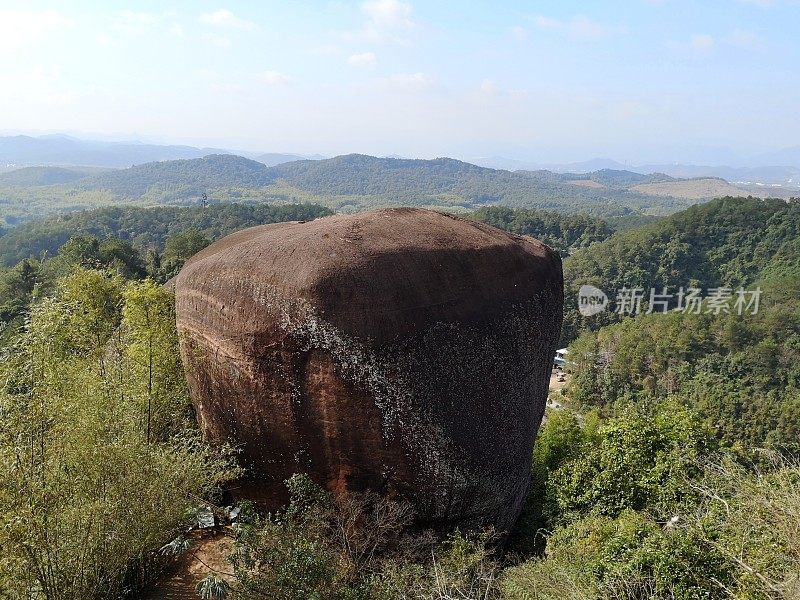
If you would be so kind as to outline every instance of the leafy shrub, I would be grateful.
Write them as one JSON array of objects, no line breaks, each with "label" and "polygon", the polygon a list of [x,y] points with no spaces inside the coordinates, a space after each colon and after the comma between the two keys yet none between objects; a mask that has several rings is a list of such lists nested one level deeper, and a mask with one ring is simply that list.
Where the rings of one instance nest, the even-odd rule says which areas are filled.
[{"label": "leafy shrub", "polygon": [[150,578],[159,563],[158,549],[185,527],[191,506],[190,495],[207,496],[235,472],[228,458],[204,445],[187,419],[188,398],[179,361],[171,294],[150,282],[127,284],[119,275],[80,268],[58,283],[55,295],[36,304],[23,332],[0,362],[0,595],[8,598],[87,599],[117,597]]}]

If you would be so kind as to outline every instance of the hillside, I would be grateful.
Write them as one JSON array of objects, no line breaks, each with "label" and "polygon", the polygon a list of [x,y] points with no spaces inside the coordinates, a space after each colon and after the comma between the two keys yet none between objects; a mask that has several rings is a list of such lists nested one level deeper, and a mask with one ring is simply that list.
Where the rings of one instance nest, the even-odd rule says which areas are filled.
[{"label": "hillside", "polygon": [[630,189],[649,195],[662,196],[695,200],[741,195],[742,190],[721,179],[715,178],[703,178],[674,181],[645,183],[634,186]]},{"label": "hillside", "polygon": [[732,288],[747,287],[756,283],[774,256],[779,255],[800,236],[800,201],[729,197],[695,206],[638,229],[616,233],[608,239],[571,255],[564,269],[566,313],[564,336],[568,341],[583,327],[596,327],[618,320],[618,316],[607,311],[593,317],[581,317],[577,310],[577,294],[581,285],[591,284],[606,292],[612,303],[621,287],[645,289],[669,287],[674,294],[679,286],[708,289],[723,286]]},{"label": "hillside", "polygon": [[[33,185],[0,187],[0,217],[12,224],[47,214],[115,204],[197,204],[204,193],[212,201],[259,202],[314,202],[342,212],[351,212],[376,207],[406,205],[465,211],[489,205],[554,210],[567,213],[587,213],[604,217],[671,214],[699,200],[710,198],[715,190],[691,193],[685,191],[701,184],[683,182],[659,173],[644,175],[628,171],[603,170],[581,174],[559,174],[548,171],[510,171],[491,169],[448,158],[429,160],[383,158],[354,154],[319,160],[296,160],[269,167],[261,162],[234,155],[216,155],[193,159],[153,162],[93,175],[68,183],[45,187],[32,176]],[[740,191],[719,181],[717,191],[740,195]]]},{"label": "hillside", "polygon": [[[309,565],[322,565],[312,591],[320,598],[356,597],[368,600],[420,597],[419,589],[439,589],[444,576],[461,590],[467,569],[486,568],[484,592],[456,597],[520,600],[532,597],[528,590],[551,590],[543,599],[629,597],[630,581],[649,591],[654,580],[672,597],[724,599],[732,589],[742,598],[780,597],[761,593],[796,573],[799,468],[774,452],[797,452],[800,435],[800,314],[797,309],[800,278],[799,204],[729,197],[692,208],[636,230],[613,234],[605,221],[593,217],[483,206],[473,217],[520,234],[539,236],[563,251],[568,278],[578,272],[609,290],[626,272],[634,282],[695,280],[701,284],[760,285],[766,290],[763,311],[744,320],[731,315],[645,314],[583,334],[570,348],[570,374],[557,408],[549,410],[533,451],[529,495],[523,515],[510,534],[508,551],[518,557],[511,565],[493,562],[493,538],[452,535],[441,545],[428,533],[417,534],[403,504],[354,494],[349,502],[338,502],[301,475],[289,479],[290,505],[262,521],[246,521],[237,544],[251,555],[266,556],[287,576],[268,588],[274,597],[298,580],[305,586]],[[192,534],[175,539],[175,531],[187,531],[193,501],[239,474],[224,455],[209,454],[201,444],[186,444],[196,430],[186,392],[171,292],[160,284],[214,237],[257,221],[308,218],[328,212],[318,207],[226,204],[205,207],[111,208],[63,216],[21,226],[6,234],[10,252],[33,240],[44,245],[72,235],[57,255],[0,269],[0,319],[9,324],[0,333],[0,346],[7,349],[0,367],[0,394],[7,416],[0,428],[2,481],[27,493],[4,495],[0,541],[15,571],[0,583],[23,581],[31,548],[41,556],[52,549],[50,538],[32,535],[67,515],[60,553],[81,556],[91,544],[88,584],[69,597],[118,597],[141,555],[161,557],[167,549],[197,541],[183,557],[196,558],[201,545]],[[376,526],[391,525],[389,543],[416,534],[396,555],[382,548],[378,566],[362,567],[353,561],[349,540],[370,539]],[[252,571],[213,560],[239,588],[252,581]],[[78,526],[95,519],[88,507],[100,508],[111,516],[85,531]],[[44,434],[48,454],[27,455]],[[96,480],[115,483],[98,500]],[[385,582],[399,582],[400,592],[387,595]],[[58,474],[91,473],[87,482]],[[340,535],[342,522],[354,524],[346,538]],[[144,531],[149,541],[133,552]],[[110,571],[106,556],[120,556]],[[306,586],[291,597],[310,597]],[[756,567],[764,580],[748,577]],[[68,591],[77,586],[64,576]]]},{"label": "hillside", "polygon": [[[672,164],[649,164],[636,167],[637,172],[645,172],[660,171],[677,178],[699,178],[718,177],[737,184],[744,183],[778,184],[789,187],[794,188],[796,194],[800,192],[800,166],[765,166],[741,167],[715,166]],[[771,163],[775,165],[781,165],[786,163]]]},{"label": "hillside", "polygon": [[647,174],[643,174],[631,171],[605,168],[599,170],[582,173],[564,173],[559,175],[560,180],[569,182],[575,184],[587,184],[584,182],[591,182],[604,187],[631,188],[638,185],[647,184],[651,184],[676,181],[674,178],[662,173],[655,172]]},{"label": "hillside", "polygon": [[[569,180],[578,177],[564,177],[548,171],[514,172],[487,168],[448,158],[429,160],[378,158],[362,155],[347,155],[319,161],[298,161],[277,166],[273,170],[277,178],[296,188],[314,193],[357,198],[363,207],[384,203],[459,207],[472,208],[492,204],[514,207],[544,208],[571,212],[586,211],[601,215],[625,214],[630,211],[669,213],[684,207],[684,203],[673,199],[649,197],[621,186],[590,188],[569,185]],[[613,176],[602,173],[588,174],[583,178],[597,177],[601,184]]]},{"label": "hillside", "polygon": [[[682,404],[698,414],[723,446],[768,448],[796,456],[800,449],[800,224],[800,201],[762,200],[751,198],[724,198],[686,210],[640,230],[620,233],[571,255],[565,262],[566,309],[565,342],[582,333],[570,346],[573,380],[570,390],[571,399],[584,409],[595,408],[608,415],[619,411],[626,401],[645,406]],[[592,284],[608,293],[611,311],[619,308],[618,289],[644,289],[644,298],[638,314],[617,315],[607,311],[593,317],[577,318],[576,292],[581,284]],[[679,288],[697,288],[705,302],[695,309],[679,309]],[[652,314],[646,314],[651,288],[668,301],[668,307],[654,303]],[[736,305],[741,288],[746,304]],[[711,301],[715,296],[724,300],[721,305]]]},{"label": "hillside", "polygon": [[104,190],[123,197],[141,197],[153,188],[172,193],[178,192],[185,197],[196,196],[208,189],[228,186],[261,187],[270,184],[274,179],[267,167],[261,163],[240,156],[216,154],[189,160],[179,160],[147,163],[122,170],[109,172],[87,178],[76,184],[76,188],[84,190]]},{"label": "hillside", "polygon": [[237,230],[252,226],[281,221],[308,220],[331,214],[330,210],[314,205],[250,205],[229,203],[199,207],[109,207],[57,216],[23,224],[0,236],[0,266],[10,266],[29,257],[39,257],[45,254],[53,256],[67,240],[78,235],[90,235],[101,239],[112,237],[131,242],[135,248],[144,251],[152,248],[162,249],[169,237],[189,230],[196,231],[212,241]]},{"label": "hillside", "polygon": [[98,168],[85,168],[75,167],[71,168],[57,167],[25,167],[0,174],[0,186],[11,186],[20,187],[43,186],[72,183],[103,170]]}]

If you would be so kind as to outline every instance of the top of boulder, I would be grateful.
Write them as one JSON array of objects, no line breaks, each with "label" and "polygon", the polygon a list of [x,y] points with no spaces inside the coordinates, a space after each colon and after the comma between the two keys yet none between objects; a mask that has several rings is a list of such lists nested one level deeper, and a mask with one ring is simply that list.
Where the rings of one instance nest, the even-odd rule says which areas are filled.
[{"label": "top of boulder", "polygon": [[561,261],[557,254],[543,243],[448,214],[418,208],[395,208],[322,218],[309,222],[286,222],[248,228],[230,235],[208,246],[188,261],[176,280],[176,289],[220,297],[231,293],[230,306],[238,303],[234,296],[242,281],[275,290],[281,297],[307,300],[316,312],[342,331],[357,338],[383,341],[412,333],[433,323],[483,321],[498,311],[526,301],[543,289],[561,285]]}]

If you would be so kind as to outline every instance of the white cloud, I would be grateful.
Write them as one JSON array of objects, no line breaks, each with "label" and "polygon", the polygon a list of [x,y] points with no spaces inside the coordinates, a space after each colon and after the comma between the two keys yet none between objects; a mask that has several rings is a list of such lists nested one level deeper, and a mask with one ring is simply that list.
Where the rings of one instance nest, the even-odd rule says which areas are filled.
[{"label": "white cloud", "polygon": [[715,41],[712,35],[708,34],[694,34],[690,40],[690,45],[693,50],[704,53],[712,50],[715,45]]},{"label": "white cloud", "polygon": [[527,92],[519,89],[507,88],[501,87],[497,82],[488,78],[481,81],[476,94],[470,94],[467,96],[475,98],[481,103],[492,102],[499,100],[506,102],[525,99],[528,95]]},{"label": "white cloud", "polygon": [[716,50],[719,40],[709,33],[693,34],[687,39],[679,41],[668,41],[665,46],[678,55],[686,59],[693,59],[707,57],[711,56]]},{"label": "white cloud", "polygon": [[126,34],[135,35],[140,35],[144,34],[160,23],[161,17],[152,13],[136,12],[129,10],[121,10],[113,24],[113,28],[118,31]]},{"label": "white cloud", "polygon": [[537,26],[542,29],[561,29],[562,25],[561,21],[551,18],[543,16],[538,16],[535,21]]},{"label": "white cloud", "polygon": [[767,8],[772,6],[776,3],[772,0],[739,0],[740,3],[745,4],[756,6],[763,8]]},{"label": "white cloud", "polygon": [[572,35],[576,37],[589,38],[593,38],[602,37],[613,33],[614,29],[610,27],[595,21],[585,16],[576,16],[569,24],[569,30]]},{"label": "white cloud", "polygon": [[231,45],[231,41],[228,37],[221,35],[207,33],[202,36],[204,40],[213,46],[220,48],[229,48]]},{"label": "white cloud", "polygon": [[528,37],[528,31],[524,27],[520,26],[515,26],[511,28],[511,34],[513,38],[519,41],[525,41]]},{"label": "white cloud", "polygon": [[623,27],[607,25],[596,21],[585,15],[577,15],[569,20],[564,21],[544,16],[540,16],[536,17],[535,22],[538,28],[546,30],[550,30],[561,31],[575,38],[589,39],[605,37],[615,33],[625,32]]},{"label": "white cloud", "polygon": [[412,10],[411,4],[397,0],[368,0],[361,5],[362,10],[369,18],[374,26],[381,28],[409,28],[414,26],[411,16]]},{"label": "white cloud", "polygon": [[284,74],[280,72],[276,71],[266,71],[259,74],[259,79],[264,83],[271,86],[283,85],[287,84],[291,82],[291,78]]},{"label": "white cloud", "polygon": [[739,3],[753,6],[764,9],[783,6],[796,6],[800,5],[800,0],[738,0]]},{"label": "white cloud", "polygon": [[176,14],[172,11],[159,14],[146,12],[137,12],[125,9],[119,12],[113,19],[111,23],[111,30],[119,34],[134,36],[142,36],[153,33],[157,29],[159,33],[164,32],[168,32],[176,36],[182,36],[184,31],[182,25],[176,21]]},{"label": "white cloud", "polygon": [[108,33],[100,32],[95,35],[95,39],[100,46],[108,47],[113,45],[113,39]]},{"label": "white cloud", "polygon": [[312,47],[309,51],[310,54],[321,56],[334,56],[342,54],[342,48],[335,44],[324,44],[314,47]]},{"label": "white cloud", "polygon": [[374,67],[377,63],[377,59],[375,54],[371,52],[364,52],[366,53],[353,54],[348,58],[348,62],[351,66],[360,67]]},{"label": "white cloud", "polygon": [[257,26],[254,22],[239,18],[229,10],[221,8],[214,12],[203,14],[199,17],[201,22],[207,25],[221,28],[245,30],[252,30]]},{"label": "white cloud", "polygon": [[390,87],[397,90],[410,91],[421,91],[431,88],[434,84],[434,80],[430,75],[420,72],[415,73],[405,73],[395,74],[384,80]]},{"label": "white cloud", "polygon": [[488,95],[494,95],[498,93],[499,89],[495,82],[489,79],[486,79],[481,82],[480,89],[481,93]]},{"label": "white cloud", "polygon": [[385,42],[389,41],[402,43],[406,41],[403,36],[416,26],[413,17],[412,4],[398,0],[369,0],[361,4],[361,11],[367,17],[367,21],[359,37],[374,42]]},{"label": "white cloud", "polygon": [[626,100],[619,103],[615,106],[611,106],[611,112],[621,119],[630,119],[646,117],[650,114],[648,107],[642,103],[634,100]]},{"label": "white cloud", "polygon": [[68,28],[72,25],[72,21],[53,9],[39,12],[32,12],[12,10],[0,10],[0,48],[14,48],[37,43],[44,36],[54,32]]},{"label": "white cloud", "polygon": [[728,41],[733,45],[740,48],[746,49],[755,47],[758,42],[758,37],[754,34],[752,32],[736,29],[731,34]]},{"label": "white cloud", "polygon": [[4,90],[0,102],[19,102],[28,109],[31,104],[50,108],[70,105],[80,98],[77,91],[69,86],[69,82],[59,65],[51,65],[49,66],[37,66],[23,72],[6,75],[0,72],[0,89]]}]

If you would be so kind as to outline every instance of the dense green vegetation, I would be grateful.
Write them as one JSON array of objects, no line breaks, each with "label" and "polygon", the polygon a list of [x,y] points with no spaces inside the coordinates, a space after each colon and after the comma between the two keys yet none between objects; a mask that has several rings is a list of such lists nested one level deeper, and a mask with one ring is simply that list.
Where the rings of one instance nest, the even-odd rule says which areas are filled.
[{"label": "dense green vegetation", "polygon": [[27,167],[0,174],[0,186],[18,186],[22,187],[37,186],[43,186],[72,183],[102,170],[97,168],[59,167]]},{"label": "dense green vegetation", "polygon": [[[330,495],[301,475],[287,481],[291,500],[287,507],[271,516],[248,513],[236,537],[233,580],[211,575],[197,586],[203,596],[241,600],[271,597],[299,600],[310,598],[374,600],[392,599],[527,600],[595,599],[794,598],[800,584],[800,538],[796,526],[800,508],[800,467],[778,458],[763,458],[758,466],[720,452],[711,430],[690,411],[677,405],[650,410],[630,404],[621,414],[603,421],[590,414],[583,424],[567,410],[551,413],[538,438],[533,461],[533,485],[528,507],[512,538],[508,554],[500,556],[493,533],[454,534],[443,540],[429,532],[414,530],[411,510],[404,503],[370,494]],[[547,536],[545,551],[531,553],[530,546]]]},{"label": "dense green vegetation", "polygon": [[[725,197],[637,229],[620,232],[586,249],[578,249],[565,261],[565,282],[568,301],[564,340],[570,342],[570,382],[562,401],[584,414],[576,418],[567,411],[552,412],[537,439],[529,504],[513,538],[515,547],[544,554],[505,571],[505,589],[509,598],[795,598],[800,592],[800,543],[796,527],[800,506],[797,459],[800,445],[800,203]],[[591,284],[608,292],[613,305],[617,289],[686,286],[762,289],[758,314],[717,311],[706,300],[697,313],[686,311],[621,316],[610,312],[587,318],[578,317],[575,296],[581,284]]]},{"label": "dense green vegetation", "polygon": [[638,404],[649,405],[675,400],[693,409],[704,418],[720,440],[730,446],[769,447],[784,451],[800,452],[800,306],[796,296],[791,300],[764,306],[757,315],[669,314],[642,315],[582,335],[571,347],[573,377],[571,396],[582,407],[596,407],[612,413],[617,402],[633,397]]},{"label": "dense green vegetation", "polygon": [[573,339],[582,328],[594,328],[619,319],[610,311],[591,317],[582,319],[577,312],[577,294],[581,285],[591,284],[606,292],[612,302],[621,287],[644,289],[648,294],[651,287],[661,291],[666,285],[673,294],[680,287],[699,287],[705,290],[722,286],[736,289],[755,285],[763,270],[779,268],[769,262],[788,252],[800,235],[800,202],[775,199],[735,198],[722,198],[703,205],[698,205],[641,228],[622,232],[591,248],[574,253],[565,264],[566,323],[564,332],[565,342]]},{"label": "dense green vegetation", "polygon": [[260,187],[268,185],[275,180],[275,175],[262,163],[238,156],[220,154],[194,159],[144,163],[127,169],[111,171],[83,179],[75,188],[85,190],[106,190],[120,197],[136,198],[144,195],[155,186],[165,193],[178,191],[187,197],[198,196],[208,189],[232,186],[249,187]]},{"label": "dense green vegetation", "polygon": [[[454,598],[463,599],[496,597],[498,564],[488,546],[489,536],[455,534],[442,541],[430,531],[413,531],[413,514],[408,505],[400,501],[383,498],[371,493],[332,496],[303,475],[296,475],[286,482],[290,493],[289,505],[276,514],[261,516],[254,514],[248,515],[237,536],[233,558],[236,580],[232,590],[228,585],[220,596],[240,600],[277,597],[287,600],[305,600],[312,598],[331,600],[385,600],[411,598]],[[207,586],[207,582],[200,582],[200,590]]]},{"label": "dense green vegetation", "polygon": [[639,184],[675,181],[676,179],[662,173],[653,173],[647,175],[625,170],[603,169],[594,172],[582,174],[566,173],[560,176],[563,181],[588,180],[607,186],[622,188]]},{"label": "dense green vegetation", "polygon": [[[676,198],[645,195],[629,188],[639,183],[670,180],[661,174],[646,176],[628,172],[607,170],[578,175],[561,175],[547,171],[515,172],[485,168],[452,159],[412,160],[374,157],[354,154],[322,160],[298,160],[270,167],[239,156],[216,154],[201,158],[145,163],[124,169],[109,171],[74,180],[65,173],[49,168],[38,168],[9,173],[0,178],[0,219],[13,224],[52,212],[63,212],[106,205],[132,204],[147,205],[198,203],[203,194],[215,201],[257,202],[314,202],[339,210],[361,210],[372,207],[405,205],[435,207],[462,211],[492,205],[588,213],[603,216],[622,216],[630,214],[668,214],[682,209],[693,202]],[[578,179],[590,179],[596,186],[574,185]]]},{"label": "dense green vegetation", "polygon": [[190,230],[195,230],[213,240],[239,229],[251,226],[289,220],[309,220],[330,214],[329,210],[319,206],[309,205],[254,205],[227,203],[192,207],[111,207],[73,213],[31,222],[11,229],[0,237],[0,265],[14,265],[23,259],[32,257],[39,258],[44,254],[52,255],[71,237],[77,235],[91,235],[101,239],[113,237],[128,241],[143,253],[150,249],[162,250],[170,236]]},{"label": "dense green vegetation", "polygon": [[[794,598],[800,595],[800,313],[800,203],[726,197],[635,228],[614,232],[608,222],[591,216],[493,206],[480,207],[472,217],[519,234],[536,236],[562,252],[569,303],[564,338],[570,343],[570,380],[559,410],[549,410],[533,451],[530,494],[523,515],[501,553],[501,532],[457,532],[445,538],[414,527],[414,515],[403,501],[364,493],[333,497],[300,475],[289,480],[290,504],[268,516],[246,506],[226,580],[212,574],[197,587],[202,597],[246,600],[269,597],[297,600],[462,599],[528,600]],[[212,497],[235,468],[227,453],[212,452],[197,437],[178,355],[171,294],[157,285],[176,273],[187,258],[219,236],[241,227],[286,219],[309,219],[329,213],[322,206],[211,205],[207,207],[111,208],[62,216],[13,228],[0,237],[0,253],[10,266],[0,270],[0,319],[3,323],[0,383],[0,597],[13,600],[124,597],[157,574],[166,560],[157,550],[165,545],[183,549],[182,533],[196,506],[186,496]],[[684,312],[578,318],[573,295],[584,282],[613,293],[618,287],[760,287],[762,294],[758,314],[715,313],[706,302],[697,314]]]},{"label": "dense green vegetation", "polygon": [[[726,198],[687,210],[638,230],[619,233],[587,250],[576,251],[565,264],[565,283],[568,302],[564,335],[566,342],[583,332],[572,345],[572,378],[570,395],[580,408],[600,408],[606,414],[613,414],[615,405],[632,399],[645,406],[674,400],[696,411],[711,426],[719,440],[729,446],[770,447],[784,451],[800,452],[800,301],[800,203],[793,201]],[[589,283],[607,292],[613,303],[615,291],[623,287],[661,290],[666,286],[674,295],[680,287],[761,289],[759,312],[734,310],[735,291],[728,311],[715,309],[706,302],[695,311],[676,311],[674,302],[668,314],[661,314],[662,306],[655,307],[655,313],[626,318],[609,311],[593,317],[579,317],[575,302],[578,286]],[[647,308],[648,295],[644,296],[642,312]]]},{"label": "dense green vegetation", "polygon": [[507,569],[501,580],[504,597],[513,600],[605,599],[796,598],[800,588],[800,536],[796,527],[800,509],[800,466],[778,458],[762,457],[758,465],[715,450],[716,441],[711,432],[692,412],[675,404],[652,409],[629,405],[618,414],[599,424],[591,415],[582,426],[570,412],[555,412],[540,431],[534,454],[534,484],[528,511],[516,536],[532,534],[531,526],[543,526],[548,542],[543,555]]},{"label": "dense green vegetation", "polygon": [[172,294],[149,281],[128,282],[113,272],[77,268],[57,282],[53,295],[32,307],[23,331],[3,353],[0,372],[0,598],[96,599],[121,597],[150,580],[162,562],[157,551],[191,521],[192,496],[208,496],[234,472],[228,457],[206,447],[198,436],[178,355]]},{"label": "dense green vegetation", "polygon": [[101,240],[90,236],[76,236],[63,245],[59,256],[47,260],[25,259],[12,268],[0,270],[0,344],[12,342],[17,331],[25,325],[30,308],[37,300],[51,296],[56,289],[58,279],[67,275],[76,267],[92,269],[109,269],[127,278],[142,277],[146,274],[146,267],[139,253],[129,243],[113,238]]},{"label": "dense green vegetation", "polygon": [[556,212],[525,209],[512,209],[501,207],[485,207],[472,212],[471,218],[517,234],[531,236],[558,250],[564,257],[577,249],[587,247],[593,243],[604,240],[612,234],[611,229],[607,223],[601,219],[584,215],[564,215]]},{"label": "dense green vegetation", "polygon": [[660,202],[622,187],[604,188],[591,188],[569,185],[568,178],[549,172],[513,172],[489,169],[447,158],[424,160],[378,158],[361,155],[347,155],[320,161],[298,161],[279,165],[273,168],[278,178],[297,188],[319,194],[361,197],[363,206],[391,203],[408,205],[455,206],[474,208],[489,204],[517,207],[548,209],[604,215],[625,214],[631,211],[673,212],[687,205],[669,197]]}]

